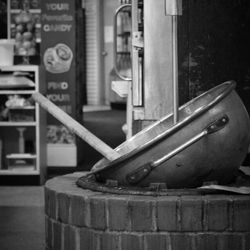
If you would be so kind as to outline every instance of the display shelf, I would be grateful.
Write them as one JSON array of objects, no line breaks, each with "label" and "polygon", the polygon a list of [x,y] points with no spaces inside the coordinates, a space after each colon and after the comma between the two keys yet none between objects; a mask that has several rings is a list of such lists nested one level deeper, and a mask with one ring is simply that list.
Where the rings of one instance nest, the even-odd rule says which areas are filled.
[{"label": "display shelf", "polygon": [[22,107],[18,106],[13,106],[15,107],[9,107],[10,110],[34,110],[35,108],[35,106],[26,106]]},{"label": "display shelf", "polygon": [[33,72],[38,72],[39,70],[39,68],[37,66],[33,65],[11,65],[9,66],[0,66],[0,70],[4,72],[9,71],[18,72],[16,71],[24,72],[22,71],[26,72],[30,72],[28,71],[35,73]]},{"label": "display shelf", "polygon": [[[43,93],[46,87],[39,83],[43,81],[43,71],[41,67],[34,65],[16,65],[11,66],[0,66],[0,74],[9,74],[26,76],[34,82],[34,87],[31,89],[13,89],[12,85],[9,90],[7,85],[4,89],[0,89],[0,100],[1,110],[9,113],[6,115],[2,114],[2,121],[0,121],[0,140],[2,145],[0,155],[0,176],[9,175],[21,176],[28,175],[39,175],[40,184],[44,183],[46,171],[46,128],[45,119],[46,115],[44,110],[40,108],[39,104],[34,104],[32,100],[30,100],[32,93],[37,92]],[[17,95],[19,99],[10,102],[10,95]],[[13,106],[7,107],[7,100],[8,102]],[[18,102],[23,98],[25,103]]]},{"label": "display shelf", "polygon": [[0,169],[0,176],[7,175],[40,175],[40,172],[37,170],[19,170],[15,169],[14,171],[14,169],[10,170],[4,170]]},{"label": "display shelf", "polygon": [[0,88],[0,95],[5,95],[18,94],[23,95],[28,94],[26,95],[30,94],[30,95],[35,91],[33,90],[1,90]]},{"label": "display shelf", "polygon": [[[32,14],[41,14],[41,9],[29,9],[29,12]],[[10,12],[14,14],[19,14],[20,13],[20,9],[11,9]]]},{"label": "display shelf", "polygon": [[[41,24],[40,23],[36,23],[35,26],[37,28],[41,28]],[[11,28],[15,28],[16,25],[15,24],[11,24],[10,26]]]},{"label": "display shelf", "polygon": [[6,127],[4,126],[19,127],[33,126],[37,126],[37,124],[34,120],[34,122],[14,122],[6,121],[4,122],[0,122],[0,127],[2,126]]},{"label": "display shelf", "polygon": [[36,159],[37,157],[37,156],[33,154],[23,153],[13,153],[5,156],[7,157],[5,158],[10,159]]}]

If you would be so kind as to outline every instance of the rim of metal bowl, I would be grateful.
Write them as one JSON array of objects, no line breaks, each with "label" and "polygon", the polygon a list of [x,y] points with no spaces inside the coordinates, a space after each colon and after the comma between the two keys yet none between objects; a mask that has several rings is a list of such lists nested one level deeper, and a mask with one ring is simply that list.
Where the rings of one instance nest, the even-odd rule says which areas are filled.
[{"label": "rim of metal bowl", "polygon": [[[228,81],[216,86],[196,97],[183,105],[178,109],[180,110],[184,109],[192,103],[193,103],[207,95],[208,95],[212,92],[216,91],[218,89],[222,88],[222,92],[220,94],[207,104],[196,109],[188,116],[171,127],[167,129],[162,133],[142,145],[131,151],[123,155],[119,158],[111,162],[108,162],[100,168],[94,170],[95,174],[100,174],[121,163],[139,153],[147,148],[152,146],[158,142],[175,133],[182,128],[190,123],[198,117],[205,113],[207,111],[218,103],[231,93],[231,91],[235,89],[236,85],[236,81]],[[161,123],[173,115],[171,114],[164,117],[150,126],[144,129],[132,137],[128,141],[124,142],[127,143],[140,134],[144,133],[149,130]],[[123,143],[115,149],[116,150],[120,148],[125,143]]]}]

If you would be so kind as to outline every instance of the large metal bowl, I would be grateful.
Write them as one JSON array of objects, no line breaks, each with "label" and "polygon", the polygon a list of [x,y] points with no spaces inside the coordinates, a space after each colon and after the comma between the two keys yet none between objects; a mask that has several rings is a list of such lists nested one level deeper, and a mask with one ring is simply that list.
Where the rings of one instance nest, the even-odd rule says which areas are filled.
[{"label": "large metal bowl", "polygon": [[[250,123],[248,114],[242,102],[234,89],[236,84],[231,80],[215,87],[192,100],[179,108],[179,120],[177,124],[173,125],[173,115],[171,114],[154,123],[129,139],[115,149],[122,156],[117,160],[110,162],[104,158],[96,164],[92,169],[95,173],[97,180],[102,182],[108,179],[117,180],[121,185],[132,186],[147,186],[151,183],[166,183],[168,188],[187,188],[200,186],[203,182],[212,181],[216,181],[220,184],[227,184],[235,177],[239,168],[247,153],[250,141]],[[218,127],[214,132],[209,130],[219,123]],[[204,136],[198,138],[203,131],[207,131]],[[161,162],[155,167],[155,162]],[[223,120],[224,124],[220,124]]]}]

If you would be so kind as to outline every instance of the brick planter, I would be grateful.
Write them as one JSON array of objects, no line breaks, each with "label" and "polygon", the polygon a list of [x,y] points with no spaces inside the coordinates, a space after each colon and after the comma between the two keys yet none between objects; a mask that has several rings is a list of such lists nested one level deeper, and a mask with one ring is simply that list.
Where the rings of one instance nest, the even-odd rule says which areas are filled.
[{"label": "brick planter", "polygon": [[161,197],[120,195],[109,194],[82,189],[76,186],[75,181],[84,174],[82,172],[63,176],[52,179],[47,182],[45,188],[46,249],[83,250],[178,250],[250,250],[250,196],[242,195],[213,195],[191,196],[165,196]]}]

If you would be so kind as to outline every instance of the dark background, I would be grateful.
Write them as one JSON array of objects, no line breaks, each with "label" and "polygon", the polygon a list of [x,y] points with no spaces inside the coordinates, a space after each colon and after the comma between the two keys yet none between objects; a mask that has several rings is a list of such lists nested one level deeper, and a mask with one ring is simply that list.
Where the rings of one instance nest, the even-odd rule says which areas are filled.
[{"label": "dark background", "polygon": [[235,80],[237,83],[237,90],[244,102],[248,111],[250,111],[249,92],[250,86],[249,82],[250,78],[250,55],[249,51],[250,37],[250,1],[244,0],[183,0],[183,15],[179,17],[178,34],[179,40],[179,73],[181,93],[180,100],[183,103],[216,85],[229,80]]}]

